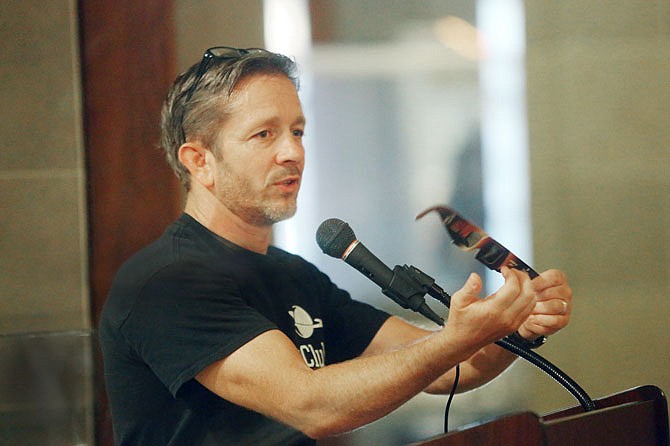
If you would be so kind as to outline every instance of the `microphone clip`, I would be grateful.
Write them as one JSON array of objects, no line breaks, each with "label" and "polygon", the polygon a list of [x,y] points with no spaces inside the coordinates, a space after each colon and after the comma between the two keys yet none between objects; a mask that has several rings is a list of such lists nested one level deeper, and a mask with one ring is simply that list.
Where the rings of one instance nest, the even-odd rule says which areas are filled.
[{"label": "microphone clip", "polygon": [[396,265],[392,271],[392,278],[387,287],[382,288],[382,292],[402,307],[419,313],[439,325],[444,325],[444,320],[431,309],[424,300],[424,296],[428,294],[449,307],[450,301],[450,296],[441,288],[436,284],[434,279],[413,266],[403,265],[404,266]]}]

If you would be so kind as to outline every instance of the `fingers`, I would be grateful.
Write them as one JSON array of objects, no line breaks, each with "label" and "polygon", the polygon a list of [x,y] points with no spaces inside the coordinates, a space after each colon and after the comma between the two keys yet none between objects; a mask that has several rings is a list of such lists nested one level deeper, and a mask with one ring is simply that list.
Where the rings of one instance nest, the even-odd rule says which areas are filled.
[{"label": "fingers", "polygon": [[512,311],[518,312],[523,314],[527,317],[532,311],[537,301],[533,285],[528,275],[524,272],[517,270],[504,267],[501,271],[506,283],[494,295],[501,300],[500,304],[506,306]]},{"label": "fingers", "polygon": [[537,302],[531,316],[524,323],[522,328],[532,334],[550,336],[563,328],[569,323],[572,309],[572,291],[567,282],[567,278],[563,272],[558,270],[549,270],[544,272],[538,277],[533,280],[533,285],[537,298]]},{"label": "fingers", "polygon": [[479,275],[475,273],[471,273],[464,285],[463,289],[470,294],[478,296],[481,291],[482,287],[482,280]]},{"label": "fingers", "polygon": [[566,326],[569,322],[570,317],[569,314],[561,315],[533,314],[523,323],[522,327],[525,333],[529,333],[531,335],[540,335],[549,336],[554,334]]},{"label": "fingers", "polygon": [[538,301],[533,310],[533,315],[558,315],[562,316],[565,315],[569,315],[571,310],[571,306],[569,302],[563,299],[555,298],[557,299],[539,300]]},{"label": "fingers", "polygon": [[568,324],[572,308],[572,293],[564,273],[558,270],[548,270],[531,280],[526,272],[504,267],[500,270],[506,281],[497,292],[483,299],[479,297],[482,287],[481,278],[475,274],[471,275],[461,289],[453,294],[449,321],[463,331],[477,327],[488,327],[470,335],[470,340],[477,336],[485,338],[508,334],[517,330],[525,337],[554,334]]},{"label": "fingers", "polygon": [[548,289],[555,288],[553,287],[567,286],[567,278],[563,272],[559,270],[555,269],[551,269],[542,273],[537,277],[533,281],[533,285],[536,293],[540,293]]},{"label": "fingers", "polygon": [[569,314],[572,306],[572,291],[567,282],[567,278],[563,272],[558,270],[548,270],[533,280],[533,287],[537,295],[538,305],[535,311],[538,314],[555,314],[562,315]]},{"label": "fingers", "polygon": [[471,275],[461,289],[453,294],[445,333],[453,338],[463,339],[461,343],[470,344],[476,348],[480,348],[517,330],[530,316],[536,303],[533,285],[528,275],[524,272],[505,268],[501,270],[506,282],[493,294],[485,298],[480,297],[482,286],[481,278],[475,274]]},{"label": "fingers", "polygon": [[566,301],[556,299],[551,301],[539,302],[533,312],[522,325],[519,332],[528,333],[527,337],[535,335],[537,336],[541,335],[548,336],[552,335],[568,325],[570,318],[571,307]]},{"label": "fingers", "polygon": [[518,329],[521,324],[530,316],[536,303],[533,287],[527,274],[523,272],[503,267],[501,272],[506,282],[493,294],[484,299],[481,303],[486,306],[490,316],[490,324],[498,326],[500,330],[500,334],[506,335]]},{"label": "fingers", "polygon": [[565,301],[569,303],[572,298],[572,292],[570,288],[567,284],[563,284],[554,287],[545,289],[539,292],[535,291],[538,301],[547,301],[556,299]]},{"label": "fingers", "polygon": [[482,281],[479,275],[475,273],[471,273],[467,280],[461,288],[452,295],[452,308],[459,307],[464,307],[478,300],[482,287]]}]

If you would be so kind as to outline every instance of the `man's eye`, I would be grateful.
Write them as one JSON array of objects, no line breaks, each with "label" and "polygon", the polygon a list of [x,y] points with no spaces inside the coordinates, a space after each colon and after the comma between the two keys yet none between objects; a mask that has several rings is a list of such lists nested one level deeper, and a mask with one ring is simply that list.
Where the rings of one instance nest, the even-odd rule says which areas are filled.
[{"label": "man's eye", "polygon": [[264,130],[258,133],[257,132],[257,136],[261,138],[266,138],[270,136],[270,132],[268,130]]},{"label": "man's eye", "polygon": [[304,131],[302,130],[294,130],[293,133],[294,136],[301,138],[304,136]]}]

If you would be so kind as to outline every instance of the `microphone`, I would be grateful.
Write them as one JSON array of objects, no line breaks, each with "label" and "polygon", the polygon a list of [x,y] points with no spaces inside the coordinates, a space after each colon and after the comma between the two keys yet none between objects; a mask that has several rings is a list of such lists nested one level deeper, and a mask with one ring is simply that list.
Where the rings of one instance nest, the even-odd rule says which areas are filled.
[{"label": "microphone", "polygon": [[322,222],[317,231],[316,236],[317,244],[325,254],[335,258],[340,258],[367,277],[380,287],[383,293],[404,308],[412,310],[421,314],[439,325],[443,325],[445,321],[428,307],[423,298],[427,291],[424,287],[433,285],[433,280],[415,268],[405,268],[397,266],[392,270],[367,249],[356,237],[352,228],[345,222],[336,218],[331,218]]}]

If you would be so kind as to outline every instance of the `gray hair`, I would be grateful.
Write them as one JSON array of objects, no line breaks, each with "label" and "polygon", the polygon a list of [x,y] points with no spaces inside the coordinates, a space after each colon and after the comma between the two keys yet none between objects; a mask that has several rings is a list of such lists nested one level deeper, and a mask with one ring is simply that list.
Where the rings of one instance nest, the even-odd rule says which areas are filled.
[{"label": "gray hair", "polygon": [[[195,140],[212,150],[219,128],[226,116],[229,100],[237,85],[245,78],[259,74],[284,75],[298,88],[297,65],[293,60],[283,55],[263,50],[250,52],[235,58],[213,58],[205,71],[198,80],[197,75],[201,63],[196,63],[176,78],[164,102],[161,115],[161,144],[167,160],[186,191],[190,190],[190,174],[178,158],[179,147],[188,140]],[[195,81],[197,85],[189,98],[187,97]]]}]

